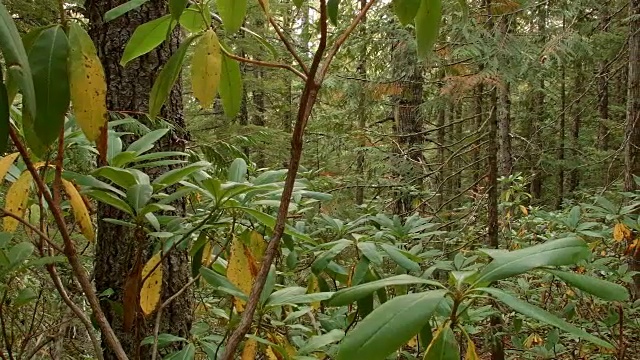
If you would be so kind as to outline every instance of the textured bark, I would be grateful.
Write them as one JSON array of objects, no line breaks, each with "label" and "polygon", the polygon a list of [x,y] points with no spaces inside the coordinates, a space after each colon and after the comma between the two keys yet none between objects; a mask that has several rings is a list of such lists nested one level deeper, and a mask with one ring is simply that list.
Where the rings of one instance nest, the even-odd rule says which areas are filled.
[{"label": "textured bark", "polygon": [[[573,167],[568,174],[567,185],[567,192],[571,194],[576,191],[579,185],[580,177],[580,172],[578,168],[580,156],[580,145],[579,138],[582,121],[582,99],[578,98],[574,102],[572,109],[573,114],[571,127],[570,142],[572,150],[572,159]],[[584,75],[583,70],[580,64],[577,65],[574,89],[573,94],[580,94],[584,85]]]},{"label": "textured bark", "polygon": [[[148,101],[151,88],[162,66],[177,49],[181,39],[177,30],[158,48],[123,67],[119,64],[125,45],[137,26],[167,13],[165,0],[152,0],[138,9],[108,23],[102,22],[103,15],[109,10],[127,1],[125,0],[87,0],[85,6],[91,25],[90,32],[105,70],[108,88],[107,105],[109,110],[137,113],[148,111]],[[111,288],[113,295],[103,301],[102,306],[109,321],[131,359],[149,359],[149,348],[139,348],[139,341],[152,333],[153,320],[137,318],[134,334],[124,330],[122,322],[122,302],[124,282],[135,261],[138,243],[131,229],[102,221],[106,218],[126,219],[126,215],[112,207],[100,204],[98,208],[98,231],[95,261],[95,283],[98,294]],[[184,124],[181,87],[176,85],[160,115],[176,128],[159,143],[156,150],[173,151],[184,151],[187,138]],[[163,311],[160,332],[188,336],[192,321],[192,303],[190,292],[186,291]],[[189,280],[190,275],[188,254],[184,251],[173,251],[163,263],[163,299],[167,299],[183,287]],[[143,239],[143,261],[151,255],[153,244],[149,239]],[[104,350],[105,359],[115,359],[114,354],[109,350]],[[168,170],[166,169],[152,169],[151,177]],[[184,203],[177,203],[175,208],[184,209]]]},{"label": "textured bark", "polygon": [[[367,80],[367,45],[364,41],[360,50],[357,72],[358,76],[363,83],[358,94],[358,112],[357,119],[358,121],[357,128],[364,132],[360,143],[362,149],[358,151],[356,158],[356,171],[358,176],[364,179],[365,177],[365,151],[363,150],[366,145],[366,138],[364,134],[367,124],[367,102],[364,82]],[[356,188],[355,202],[358,206],[364,203],[364,187],[360,186]],[[361,20],[360,31],[360,36],[365,39],[367,34],[366,21],[367,21],[366,16]],[[363,9],[366,5],[366,0],[360,0],[360,8]]]},{"label": "textured bark", "polygon": [[[609,115],[609,70],[608,59],[604,59],[599,63],[598,80],[598,111],[599,115],[597,147],[601,150],[607,150],[609,146],[609,131],[608,127]],[[601,31],[607,31],[608,25],[610,18],[608,7],[608,2],[602,2],[601,17],[600,25]]]},{"label": "textured bark", "polygon": [[[630,17],[634,19],[629,24],[630,33],[629,42],[629,54],[627,108],[627,119],[625,135],[625,178],[624,187],[626,191],[630,191],[639,190],[635,182],[634,176],[640,176],[640,29],[640,0],[630,0]],[[630,267],[631,271],[640,271],[640,250],[636,249],[630,261]],[[636,275],[634,293],[636,298],[640,298],[640,275]]]},{"label": "textured bark", "polygon": [[565,71],[564,65],[562,65],[561,76],[561,105],[559,121],[557,125],[558,141],[556,152],[556,158],[558,162],[557,179],[557,192],[555,200],[555,205],[556,209],[561,209],[564,197],[564,190],[565,172],[564,168],[565,152],[565,134],[566,112],[566,94]]},{"label": "textured bark", "polygon": [[[511,87],[508,81],[503,86],[499,88],[498,126],[499,148],[499,175],[504,176],[510,176],[513,167],[511,138],[511,99],[510,95]],[[506,38],[509,30],[509,23],[510,17],[507,15],[502,15],[499,24],[499,32],[504,42],[510,41]],[[509,66],[508,62],[505,66]]]},{"label": "textured bark", "polygon": [[[532,150],[541,154],[543,148],[541,140],[541,136],[540,132],[544,122],[546,113],[545,108],[545,79],[542,75],[539,80],[539,86],[534,95],[533,105],[535,113],[532,128],[531,140],[532,144]],[[531,171],[532,177],[531,182],[530,193],[533,199],[537,200],[541,198],[542,194],[543,175],[542,170],[539,165],[540,156],[534,156],[531,165]],[[545,2],[538,6],[538,31],[541,39],[540,40],[543,45],[546,40],[547,6]]]}]

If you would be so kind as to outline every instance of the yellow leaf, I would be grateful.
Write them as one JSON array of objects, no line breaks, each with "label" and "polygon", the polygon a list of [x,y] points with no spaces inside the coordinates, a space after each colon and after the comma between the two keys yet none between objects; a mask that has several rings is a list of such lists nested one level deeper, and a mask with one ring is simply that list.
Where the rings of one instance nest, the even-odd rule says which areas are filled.
[{"label": "yellow leaf", "polygon": [[468,344],[465,356],[465,360],[480,360],[479,356],[478,356],[476,348],[474,342],[470,339],[468,339]]},{"label": "yellow leaf", "polygon": [[269,346],[266,351],[266,354],[267,360],[279,360],[277,356],[271,346]]},{"label": "yellow leaf", "polygon": [[211,241],[207,241],[204,246],[203,248],[202,257],[202,266],[206,267],[210,266],[213,260],[213,248],[211,244]]},{"label": "yellow leaf", "polygon": [[162,257],[161,253],[157,253],[146,263],[142,270],[141,277],[143,280],[146,278],[140,290],[140,306],[145,315],[148,315],[154,312],[160,302],[162,291],[162,279],[163,273],[161,261]]},{"label": "yellow leaf", "polygon": [[621,223],[617,223],[614,227],[613,234],[614,240],[618,242],[630,237],[631,236],[631,232],[630,231],[625,225]]},{"label": "yellow leaf", "polygon": [[87,240],[93,242],[95,238],[94,231],[89,212],[81,196],[75,186],[69,181],[62,179],[63,186],[69,198],[73,213],[82,233]]},{"label": "yellow leaf", "polygon": [[214,31],[210,29],[201,37],[195,48],[191,67],[192,87],[194,95],[199,102],[202,108],[207,108],[211,106],[216,97],[221,75],[222,55],[219,41]]},{"label": "yellow leaf", "polygon": [[70,93],[76,120],[86,137],[91,141],[97,141],[107,125],[106,93],[107,87],[103,69],[90,36],[77,24],[73,21],[69,31],[69,57],[68,61]]},{"label": "yellow leaf", "polygon": [[[251,270],[252,265],[255,269],[256,265],[247,255],[248,250],[241,240],[240,240],[234,236],[232,241],[231,252],[228,262],[227,273],[227,279],[247,295],[250,293],[253,282],[253,276]],[[244,309],[244,300],[235,298],[234,301],[237,311],[241,313]]]},{"label": "yellow leaf", "polygon": [[[307,288],[307,294],[315,293],[319,292],[318,278],[314,275],[316,274],[310,274],[308,283]],[[312,302],[311,305],[313,309],[317,309],[320,308],[320,302]]]},{"label": "yellow leaf", "polygon": [[408,341],[406,345],[411,348],[415,348],[418,344],[418,340],[417,336],[415,336]]},{"label": "yellow leaf", "polygon": [[[7,192],[5,203],[5,210],[20,217],[24,217],[29,199],[32,176],[28,171],[24,171],[16,181],[11,186]],[[11,217],[7,216],[4,219],[4,232],[15,232],[18,226],[19,221]]]},{"label": "yellow leaf", "polygon": [[519,207],[522,213],[526,216],[530,215],[529,214],[528,210],[525,206],[521,205]]},{"label": "yellow leaf", "polygon": [[245,343],[241,357],[241,360],[255,360],[256,358],[257,353],[258,345],[257,341],[253,339],[248,339]]},{"label": "yellow leaf", "polygon": [[19,153],[12,153],[12,154],[5,156],[0,159],[0,183],[2,183],[7,174],[9,169],[19,155]]},{"label": "yellow leaf", "polygon": [[256,231],[251,231],[249,238],[249,247],[253,256],[256,260],[259,265],[263,257],[266,250],[267,243],[264,241],[264,237]]}]

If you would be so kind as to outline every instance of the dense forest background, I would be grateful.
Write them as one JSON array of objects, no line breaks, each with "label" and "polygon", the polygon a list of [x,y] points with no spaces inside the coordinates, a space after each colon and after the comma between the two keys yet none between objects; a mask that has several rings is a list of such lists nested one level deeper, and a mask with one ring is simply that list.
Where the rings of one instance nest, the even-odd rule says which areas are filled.
[{"label": "dense forest background", "polygon": [[[6,84],[0,90],[9,95],[4,136],[10,138],[1,162],[4,226],[0,239],[0,359],[81,359],[341,359],[640,359],[640,38],[640,0],[402,0],[386,1],[218,0],[214,1],[116,0],[2,0],[5,8],[0,28]],[[32,69],[37,113],[29,115],[29,91],[20,79],[27,65]],[[86,84],[73,75],[86,66]],[[23,45],[28,62],[19,62]]]}]

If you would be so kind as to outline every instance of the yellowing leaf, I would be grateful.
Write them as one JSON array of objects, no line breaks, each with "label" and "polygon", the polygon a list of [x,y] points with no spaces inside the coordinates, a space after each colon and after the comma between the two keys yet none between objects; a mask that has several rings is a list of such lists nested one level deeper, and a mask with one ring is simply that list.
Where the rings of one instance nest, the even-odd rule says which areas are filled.
[{"label": "yellowing leaf", "polygon": [[267,245],[262,234],[256,231],[251,231],[249,238],[249,247],[253,256],[256,260],[259,265],[266,250]]},{"label": "yellowing leaf", "polygon": [[87,240],[93,242],[95,238],[94,231],[89,212],[81,196],[75,186],[69,181],[62,179],[63,186],[69,198],[73,213],[82,233]]},{"label": "yellowing leaf", "polygon": [[[318,278],[314,275],[316,274],[310,274],[308,283],[307,288],[307,293],[310,294],[319,292]],[[318,309],[320,306],[320,302],[314,302],[310,304],[313,308],[314,309]]]},{"label": "yellowing leaf", "polygon": [[[248,250],[239,238],[234,237],[232,241],[231,252],[228,262],[227,273],[227,278],[245,294],[249,295],[253,282],[253,276],[251,271],[251,267],[256,267],[256,264],[247,256]],[[242,312],[244,309],[244,300],[234,298],[235,305],[238,312]]]},{"label": "yellowing leaf", "polygon": [[211,241],[207,241],[203,247],[202,258],[202,266],[206,267],[210,266],[213,260],[213,248],[211,244]]},{"label": "yellowing leaf", "polygon": [[528,210],[525,206],[521,205],[519,207],[522,213],[526,216],[530,215],[529,214]]},{"label": "yellowing leaf", "polygon": [[417,336],[415,336],[408,341],[406,345],[409,347],[414,348],[418,345],[418,340]]},{"label": "yellowing leaf", "polygon": [[7,174],[9,169],[19,155],[19,153],[12,153],[12,154],[5,156],[0,159],[0,183],[2,183]]},{"label": "yellowing leaf", "polygon": [[107,87],[103,68],[90,37],[77,23],[71,22],[69,33],[70,50],[68,63],[71,99],[77,122],[88,139],[97,142],[101,136],[106,136],[107,117],[106,98]]},{"label": "yellowing leaf", "polygon": [[248,339],[245,343],[241,357],[241,360],[255,360],[257,355],[258,345],[257,341],[253,339]]},{"label": "yellowing leaf", "polygon": [[194,95],[199,102],[202,108],[207,108],[211,106],[217,94],[220,82],[222,61],[222,55],[219,41],[214,31],[209,29],[201,38],[195,47],[191,69],[192,85]]},{"label": "yellowing leaf", "polygon": [[[20,176],[11,186],[7,192],[5,203],[5,210],[20,217],[24,217],[30,193],[30,188],[32,180],[31,174],[27,171],[25,171]],[[15,232],[18,226],[19,221],[11,217],[7,216],[3,220],[4,232]]]},{"label": "yellowing leaf", "polygon": [[145,315],[148,315],[154,312],[160,302],[162,291],[162,279],[163,273],[161,261],[162,257],[161,253],[158,253],[151,258],[145,265],[142,270],[141,276],[142,280],[146,279],[142,285],[140,292],[140,306]]},{"label": "yellowing leaf", "polygon": [[630,237],[631,236],[631,232],[630,231],[625,225],[621,223],[617,223],[614,227],[613,234],[614,240],[618,242]]},{"label": "yellowing leaf", "polygon": [[279,360],[277,356],[271,346],[269,346],[266,351],[266,354],[267,360]]},{"label": "yellowing leaf", "polygon": [[480,360],[479,356],[478,356],[474,342],[470,339],[468,339],[468,344],[465,356],[465,360]]}]

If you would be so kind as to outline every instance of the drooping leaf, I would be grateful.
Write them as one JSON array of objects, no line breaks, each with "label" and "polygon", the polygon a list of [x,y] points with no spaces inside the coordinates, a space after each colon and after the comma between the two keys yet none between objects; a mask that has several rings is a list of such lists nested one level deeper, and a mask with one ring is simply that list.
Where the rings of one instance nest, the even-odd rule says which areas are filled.
[{"label": "drooping leaf", "polygon": [[611,344],[597,337],[590,334],[584,330],[566,322],[562,319],[536,306],[524,301],[520,300],[501,290],[493,288],[479,288],[476,290],[488,293],[504,304],[510,307],[514,310],[524,315],[556,327],[573,335],[605,348],[612,349],[613,347]]},{"label": "drooping leaf", "polygon": [[85,193],[95,199],[118,209],[128,214],[133,215],[133,211],[127,203],[115,195],[107,191],[99,190],[92,190]]},{"label": "drooping leaf", "polygon": [[104,16],[104,21],[107,22],[111,21],[127,13],[128,12],[137,8],[150,0],[131,0],[118,6],[106,12]]},{"label": "drooping leaf", "polygon": [[159,304],[162,293],[162,288],[163,266],[161,262],[162,256],[160,252],[151,257],[144,266],[141,273],[141,278],[143,281],[140,291],[140,306],[145,315],[148,315],[154,312]]},{"label": "drooping leaf", "polygon": [[629,299],[629,292],[625,287],[608,281],[596,278],[591,276],[551,269],[546,269],[544,270],[556,276],[570,285],[586,292],[594,295],[604,300],[611,301],[625,301]]},{"label": "drooping leaf", "polygon": [[222,54],[219,41],[214,31],[210,29],[205,33],[197,44],[194,52],[191,69],[192,88],[194,95],[199,102],[201,107],[206,109],[210,107],[215,99],[218,91],[218,87],[220,83],[222,62]]},{"label": "drooping leaf", "polygon": [[229,168],[227,177],[228,181],[240,183],[246,181],[247,171],[247,165],[244,159],[240,158],[236,158],[232,163]]},{"label": "drooping leaf", "polygon": [[480,358],[477,352],[476,347],[474,343],[471,339],[468,339],[467,349],[465,355],[465,360],[480,360]]},{"label": "drooping leaf", "polygon": [[171,170],[163,174],[154,180],[152,184],[162,187],[167,187],[185,179],[188,176],[196,172],[204,169],[210,166],[211,164],[205,161],[198,161],[200,162],[193,163],[181,168]]},{"label": "drooping leaf", "polygon": [[333,306],[342,306],[347,305],[359,299],[369,295],[381,288],[389,286],[419,284],[424,284],[441,286],[440,284],[434,281],[404,274],[395,276],[350,287],[340,290],[334,294],[328,302],[328,305]]},{"label": "drooping leaf", "polygon": [[241,356],[241,360],[253,360],[257,358],[258,346],[258,342],[254,339],[249,339],[245,342]]},{"label": "drooping leaf", "polygon": [[97,142],[98,150],[102,157],[106,159],[107,143],[107,133],[106,84],[104,71],[91,38],[77,23],[72,22],[69,31],[69,54],[68,65],[71,100],[77,122],[88,140]]},{"label": "drooping leaf", "polygon": [[163,129],[158,129],[150,132],[138,139],[130,145],[128,147],[126,151],[128,152],[132,152],[136,155],[140,155],[152,149],[155,143],[169,132],[168,128]]},{"label": "drooping leaf", "polygon": [[381,265],[383,260],[377,248],[375,243],[369,242],[359,242],[357,245],[358,248],[368,260],[377,265]]},{"label": "drooping leaf", "polygon": [[226,31],[228,34],[234,33],[239,30],[243,23],[247,10],[247,0],[217,0],[216,5]]},{"label": "drooping leaf", "polygon": [[415,18],[415,26],[417,45],[417,53],[420,58],[425,58],[430,54],[439,34],[442,15],[442,4],[441,0],[421,0],[421,3]]},{"label": "drooping leaf", "polygon": [[163,360],[192,360],[195,358],[195,354],[196,350],[194,345],[190,343],[189,343],[181,350],[165,357],[164,358]]},{"label": "drooping leaf", "polygon": [[453,331],[448,324],[439,330],[429,345],[424,356],[424,360],[460,360],[460,351]]},{"label": "drooping leaf", "polygon": [[149,115],[151,119],[155,119],[160,112],[162,107],[169,96],[180,74],[184,59],[188,49],[192,42],[200,36],[196,35],[188,38],[184,41],[163,67],[154,83],[150,94],[149,109]]},{"label": "drooping leaf", "polygon": [[22,90],[25,109],[29,112],[32,117],[36,117],[36,97],[31,70],[29,64],[28,57],[19,33],[11,15],[1,1],[0,3],[0,48],[4,59],[4,63],[7,69],[7,77],[13,78],[19,85]]},{"label": "drooping leaf", "polygon": [[244,301],[248,299],[247,295],[243,291],[239,289],[233,284],[225,277],[210,269],[203,267],[200,268],[200,273],[205,281],[214,287],[218,290],[226,293]]},{"label": "drooping leaf", "polygon": [[56,140],[63,126],[65,116],[69,106],[70,98],[69,82],[67,68],[67,61],[69,53],[69,45],[67,37],[61,26],[57,25],[40,31],[28,50],[29,63],[31,68],[36,96],[36,117],[34,123],[34,128],[36,135],[45,147],[48,146]]},{"label": "drooping leaf", "polygon": [[185,10],[180,18],[180,25],[186,29],[191,33],[197,33],[206,29],[210,26],[212,20],[210,12],[206,9],[202,12],[198,9],[194,7],[190,7]]},{"label": "drooping leaf", "polygon": [[137,184],[132,186],[127,189],[127,198],[128,202],[137,213],[148,203],[151,198],[153,193],[153,189],[151,185],[147,184]]},{"label": "drooping leaf", "polygon": [[238,62],[226,56],[222,56],[221,78],[220,81],[219,92],[225,114],[228,118],[235,118],[240,111],[242,103],[243,87],[240,66]]},{"label": "drooping leaf", "polygon": [[169,14],[148,22],[137,27],[125,47],[122,58],[120,62],[121,66],[126,66],[127,63],[136,58],[150,52],[162,43],[167,37],[173,29],[176,23],[173,21],[172,16]]},{"label": "drooping leaf", "polygon": [[11,264],[21,264],[31,256],[34,250],[34,246],[29,242],[20,242],[12,247],[9,251],[8,255],[7,255]]},{"label": "drooping leaf", "polygon": [[[246,207],[235,207],[239,209],[253,217],[261,223],[271,229],[274,229],[276,223],[276,219],[272,216],[258,210],[252,208]],[[295,237],[303,241],[311,242],[312,240],[309,236],[298,231],[291,226],[287,224],[285,227],[285,234]]]},{"label": "drooping leaf", "polygon": [[[249,251],[244,244],[238,238],[234,237],[231,245],[230,256],[228,260],[227,273],[227,277],[231,283],[247,295],[250,293],[254,278],[250,267],[257,268],[255,261],[249,254]],[[234,303],[238,312],[243,311],[245,302],[243,299],[235,298]]]},{"label": "drooping leaf", "polygon": [[[28,171],[24,171],[10,187],[7,192],[5,200],[4,209],[9,212],[19,217],[24,217],[26,210],[30,194],[30,190],[32,182],[32,176]],[[5,216],[3,220],[4,225],[3,230],[10,233],[15,232],[19,224],[18,220],[8,216]]]},{"label": "drooping leaf", "polygon": [[352,242],[344,239],[336,242],[331,248],[320,255],[315,260],[312,264],[311,269],[314,273],[318,274],[324,270],[335,257],[347,247],[352,244]]},{"label": "drooping leaf", "polygon": [[338,329],[334,329],[329,332],[325,334],[311,337],[298,351],[299,355],[309,354],[321,349],[327,345],[334,343],[342,339],[345,335],[343,330]]},{"label": "drooping leaf", "polygon": [[407,25],[413,22],[414,18],[415,18],[419,8],[420,8],[421,0],[393,0],[394,11],[399,20],[402,25]]},{"label": "drooping leaf", "polygon": [[95,241],[95,236],[93,226],[89,212],[85,203],[74,184],[62,178],[62,184],[64,189],[67,194],[76,221],[82,233],[87,240],[91,242]]},{"label": "drooping leaf", "polygon": [[444,297],[447,291],[441,290],[425,292],[398,296],[378,307],[360,322],[352,331],[348,333],[340,344],[336,360],[366,359],[371,360],[383,360],[417,334],[423,326],[427,323],[440,302]]},{"label": "drooping leaf", "polygon": [[579,261],[588,257],[591,253],[586,243],[581,239],[574,237],[570,237],[562,239],[555,240],[523,249],[504,253],[494,254],[494,260],[483,269],[475,280],[475,284],[485,283],[489,283],[523,273],[535,268],[545,266],[557,266],[572,265]]},{"label": "drooping leaf", "polygon": [[188,0],[170,0],[169,3],[169,9],[172,16],[174,20],[179,20],[181,16],[186,8],[189,2]]},{"label": "drooping leaf", "polygon": [[331,22],[334,26],[337,26],[337,21],[338,17],[339,7],[340,0],[328,0],[327,3],[327,13],[329,18]]},{"label": "drooping leaf", "polygon": [[389,244],[381,244],[381,246],[386,253],[388,254],[391,259],[399,265],[407,270],[412,271],[416,271],[416,272],[420,271],[420,265],[407,257],[400,251],[394,246]]},{"label": "drooping leaf", "polygon": [[5,156],[1,158],[0,159],[0,184],[3,182],[11,166],[15,161],[20,154],[16,152]]}]

